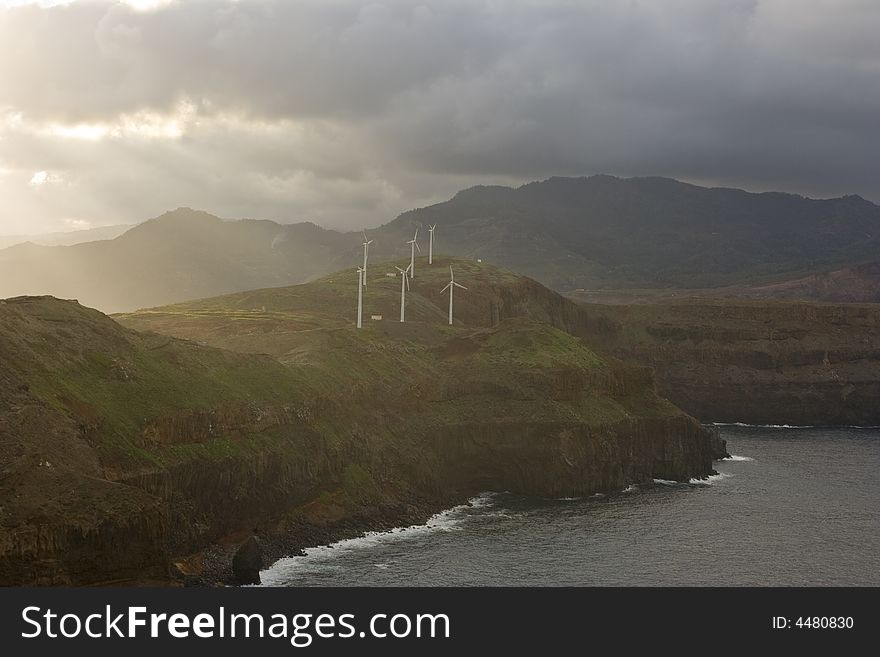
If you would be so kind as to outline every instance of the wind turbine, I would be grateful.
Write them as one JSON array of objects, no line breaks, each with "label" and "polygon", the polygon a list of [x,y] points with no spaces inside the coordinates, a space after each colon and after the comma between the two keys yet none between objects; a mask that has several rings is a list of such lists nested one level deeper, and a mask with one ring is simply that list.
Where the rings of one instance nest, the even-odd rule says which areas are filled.
[{"label": "wind turbine", "polygon": [[429,265],[431,265],[433,261],[433,251],[434,231],[436,227],[436,224],[429,226]]},{"label": "wind turbine", "polygon": [[363,245],[364,249],[363,266],[363,275],[362,286],[366,288],[367,280],[367,267],[368,249],[369,245],[373,243],[373,240],[368,240],[365,231],[363,231],[364,240]]},{"label": "wind turbine", "polygon": [[402,324],[405,320],[405,292],[410,288],[409,280],[407,276],[407,272],[413,266],[411,265],[404,269],[396,266],[394,267],[401,273],[401,291],[400,314],[400,321]]},{"label": "wind turbine", "polygon": [[409,275],[412,279],[414,276],[414,261],[415,251],[417,248],[420,254],[421,252],[420,248],[417,242],[418,232],[418,228],[417,226],[413,240],[406,242],[411,245],[411,262],[408,268],[410,271]]},{"label": "wind turbine", "polygon": [[362,319],[363,297],[363,290],[365,283],[364,279],[365,277],[365,268],[361,268],[357,268],[358,274],[358,295],[357,318],[357,327],[358,329],[362,328]]},{"label": "wind turbine", "polygon": [[449,325],[453,325],[453,296],[454,288],[457,287],[467,290],[468,288],[454,281],[454,276],[451,264],[450,267],[450,282],[441,290],[441,294],[449,288],[449,310],[448,321]]}]

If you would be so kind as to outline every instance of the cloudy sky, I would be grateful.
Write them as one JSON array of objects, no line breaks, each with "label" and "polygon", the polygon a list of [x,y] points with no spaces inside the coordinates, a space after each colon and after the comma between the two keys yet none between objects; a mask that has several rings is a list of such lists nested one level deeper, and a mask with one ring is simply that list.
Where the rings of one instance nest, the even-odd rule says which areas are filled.
[{"label": "cloudy sky", "polygon": [[0,234],[44,232],[142,220],[181,205],[204,209],[226,217],[257,217],[287,222],[305,220],[336,228],[380,225],[405,209],[443,200],[462,187],[488,182],[512,184],[558,175],[665,175],[696,182],[828,196],[856,193],[880,202],[880,3],[875,0],[382,0],[374,3],[352,0],[92,0],[0,1]]}]

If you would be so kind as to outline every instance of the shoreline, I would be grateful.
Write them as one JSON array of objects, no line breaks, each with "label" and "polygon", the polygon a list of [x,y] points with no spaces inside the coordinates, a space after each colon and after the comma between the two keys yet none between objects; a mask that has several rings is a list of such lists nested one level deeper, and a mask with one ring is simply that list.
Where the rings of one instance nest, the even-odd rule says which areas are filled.
[{"label": "shoreline", "polygon": [[[270,534],[258,536],[263,550],[264,567],[260,571],[261,575],[283,560],[306,556],[307,549],[330,547],[342,542],[364,538],[371,534],[384,534],[416,528],[427,527],[432,518],[466,507],[474,506],[474,501],[484,496],[498,494],[494,491],[482,491],[469,495],[455,495],[445,501],[437,500],[406,504],[406,510],[397,516],[402,504],[388,504],[373,508],[375,513],[362,509],[362,513],[354,512],[329,525],[321,526],[297,520]],[[233,557],[241,542],[221,541],[213,544],[193,557],[201,559],[201,573],[184,576],[180,583],[187,587],[239,586],[235,580],[231,566]],[[653,487],[664,484],[665,480],[654,480],[633,482],[621,489],[594,493],[588,497],[604,499],[614,495],[623,495],[642,486]],[[687,481],[668,482],[682,486],[708,484],[721,474],[714,470],[703,478],[692,478]],[[725,457],[714,461],[724,461],[732,457]],[[259,586],[275,586],[262,582]]]},{"label": "shoreline", "polygon": [[[457,495],[431,500],[412,497],[407,500],[396,500],[370,507],[359,507],[330,522],[320,523],[301,518],[285,521],[283,525],[261,530],[257,536],[261,545],[265,571],[280,560],[304,555],[306,549],[331,545],[341,541],[359,538],[371,532],[388,532],[399,528],[424,525],[433,517],[448,510],[468,504],[476,495]],[[238,586],[232,571],[232,559],[242,540],[236,535],[214,543],[198,553],[172,561],[178,572],[173,575],[180,585],[191,587]],[[189,573],[185,572],[185,564],[193,564],[199,571]]]}]

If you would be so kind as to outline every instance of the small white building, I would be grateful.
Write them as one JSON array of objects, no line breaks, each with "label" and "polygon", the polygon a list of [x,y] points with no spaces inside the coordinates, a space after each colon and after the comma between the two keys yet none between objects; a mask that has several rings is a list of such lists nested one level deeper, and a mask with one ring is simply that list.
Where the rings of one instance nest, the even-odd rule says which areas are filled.
[{"label": "small white building", "polygon": [[380,314],[376,315],[376,314],[372,315],[371,316],[371,320],[377,321],[381,321],[383,318],[384,317]]}]

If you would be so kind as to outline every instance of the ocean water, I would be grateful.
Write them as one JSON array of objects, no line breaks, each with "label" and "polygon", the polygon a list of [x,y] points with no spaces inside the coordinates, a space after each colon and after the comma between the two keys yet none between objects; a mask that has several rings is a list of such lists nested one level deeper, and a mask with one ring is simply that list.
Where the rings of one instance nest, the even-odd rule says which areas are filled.
[{"label": "ocean water", "polygon": [[516,585],[556,586],[607,585],[880,585],[880,430],[725,426],[721,431],[734,458],[716,463],[719,474],[703,482],[680,483],[657,481],[650,486],[633,486],[613,495],[581,499],[537,499],[502,493],[484,493],[467,504],[438,514],[425,525],[379,533],[308,550],[306,555],[281,560],[262,573],[264,584],[277,586]]}]

